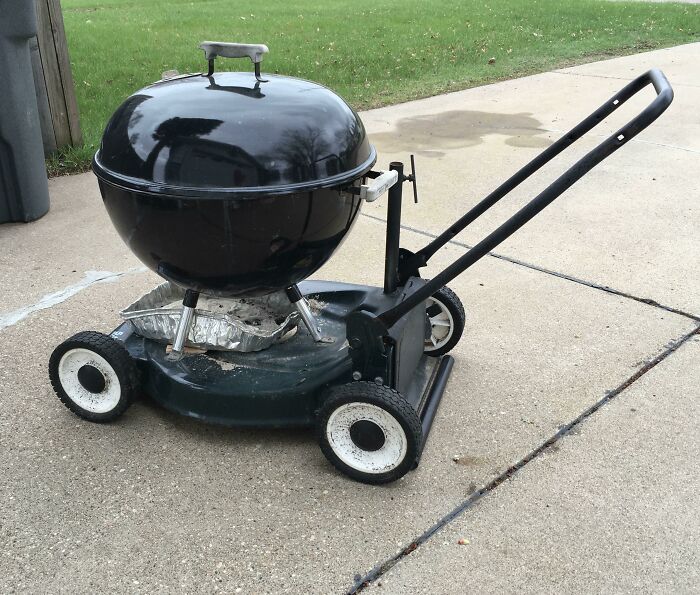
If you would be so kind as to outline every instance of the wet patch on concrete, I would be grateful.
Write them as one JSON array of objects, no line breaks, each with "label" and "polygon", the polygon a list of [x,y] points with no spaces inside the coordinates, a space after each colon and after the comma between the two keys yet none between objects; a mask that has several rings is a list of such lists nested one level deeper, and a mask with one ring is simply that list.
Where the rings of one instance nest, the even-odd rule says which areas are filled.
[{"label": "wet patch on concrete", "polygon": [[371,135],[371,141],[384,152],[403,152],[410,151],[422,156],[436,158],[443,157],[445,150],[462,148],[476,145],[482,142],[486,135],[497,134],[506,136],[506,144],[518,147],[545,148],[554,142],[542,135],[548,132],[541,128],[541,123],[529,113],[506,114],[464,110],[453,110],[434,114],[404,118],[398,121],[395,130]]},{"label": "wet patch on concrete", "polygon": [[441,151],[429,150],[415,150],[414,153],[419,156],[431,158],[439,158],[445,155],[445,153]]}]

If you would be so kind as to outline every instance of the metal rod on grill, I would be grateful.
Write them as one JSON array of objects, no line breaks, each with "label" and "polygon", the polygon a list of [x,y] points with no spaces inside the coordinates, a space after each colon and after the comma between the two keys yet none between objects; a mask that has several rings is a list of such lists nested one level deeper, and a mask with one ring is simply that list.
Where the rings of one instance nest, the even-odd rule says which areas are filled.
[{"label": "metal rod on grill", "polygon": [[294,285],[287,288],[286,291],[287,296],[298,311],[305,325],[315,342],[321,342],[324,340],[317,322],[306,300],[301,293],[297,285]]},{"label": "metal rod on grill", "polygon": [[199,292],[187,289],[185,293],[182,310],[175,336],[171,353],[167,356],[169,360],[174,361],[181,359],[186,341],[193,322],[195,309],[198,301]]},{"label": "metal rod on grill", "polygon": [[385,263],[384,286],[384,293],[391,293],[396,290],[399,282],[398,273],[400,239],[401,219],[402,197],[402,185],[404,180],[403,169],[403,163],[399,162],[392,162],[390,165],[390,170],[398,172],[398,181],[388,190],[388,196]]}]

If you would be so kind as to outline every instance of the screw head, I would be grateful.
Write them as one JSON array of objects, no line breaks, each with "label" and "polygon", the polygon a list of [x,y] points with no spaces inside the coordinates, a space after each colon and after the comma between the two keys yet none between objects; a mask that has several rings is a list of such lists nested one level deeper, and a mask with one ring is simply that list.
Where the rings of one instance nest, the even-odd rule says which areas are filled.
[{"label": "screw head", "polygon": [[353,380],[357,381],[361,380],[362,376],[362,374],[358,371],[354,371],[352,374],[352,376]]}]

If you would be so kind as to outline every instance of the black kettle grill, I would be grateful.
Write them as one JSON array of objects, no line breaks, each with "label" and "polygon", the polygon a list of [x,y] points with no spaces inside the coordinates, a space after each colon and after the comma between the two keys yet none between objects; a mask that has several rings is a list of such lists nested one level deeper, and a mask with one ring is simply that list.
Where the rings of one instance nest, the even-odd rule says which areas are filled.
[{"label": "black kettle grill", "polygon": [[[89,421],[104,422],[118,418],[142,391],[171,410],[207,421],[234,426],[314,426],[324,455],[342,472],[365,483],[386,483],[399,478],[418,464],[454,361],[447,353],[458,343],[465,325],[464,306],[445,285],[502,242],[598,164],[658,118],[671,102],[674,94],[662,72],[653,69],[632,82],[471,209],[441,235],[415,254],[399,247],[403,183],[416,181],[414,172],[405,175],[403,163],[393,162],[388,171],[373,171],[377,155],[356,112],[331,90],[312,82],[284,76],[262,75],[259,69],[267,46],[206,42],[201,45],[209,62],[208,72],[169,77],[139,91],[125,101],[109,121],[93,166],[108,213],[119,234],[140,260],[165,279],[186,290],[170,352],[159,342],[140,336],[129,320],[110,333],[80,332],[55,348],[49,364],[51,383],[65,406]],[[306,327],[290,339],[258,352],[188,353],[199,295],[258,296],[285,289]],[[511,218],[431,280],[421,279],[419,271],[435,252],[518,185],[651,83],[658,95],[645,110],[583,157]],[[329,259],[352,228],[363,202],[375,200],[389,191],[383,288],[305,280]],[[215,57],[250,57],[255,73],[214,72]],[[314,313],[308,300],[321,305]]]}]

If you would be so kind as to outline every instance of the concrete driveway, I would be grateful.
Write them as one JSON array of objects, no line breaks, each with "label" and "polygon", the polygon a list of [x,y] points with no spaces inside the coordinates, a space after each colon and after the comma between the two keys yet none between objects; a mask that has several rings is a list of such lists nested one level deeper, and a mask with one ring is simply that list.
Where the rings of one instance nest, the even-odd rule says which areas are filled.
[{"label": "concrete driveway", "polygon": [[[130,253],[110,226],[92,173],[51,180],[52,211],[38,223],[0,226],[0,342],[0,592],[126,592],[324,593],[356,591],[407,593],[613,591],[692,592],[700,582],[699,478],[700,294],[700,181],[700,43],[561,70],[363,113],[362,117],[380,153],[379,167],[416,152],[421,202],[406,201],[404,245],[416,249],[630,80],[654,65],[664,70],[675,89],[676,100],[660,120],[586,177],[523,229],[451,285],[467,306],[469,326],[453,354],[457,362],[420,467],[395,484],[377,488],[349,481],[326,462],[308,431],[231,431],[169,414],[144,398],[116,423],[103,426],[82,422],[62,406],[49,387],[46,365],[53,347],[79,329],[113,330],[121,309],[158,282]],[[427,274],[440,270],[653,97],[648,91],[555,161],[436,256]],[[385,201],[366,207],[353,235],[317,277],[381,285]]]}]

